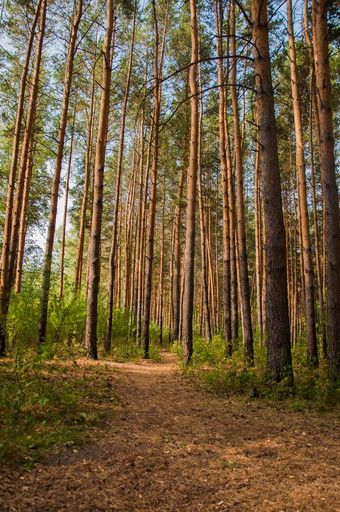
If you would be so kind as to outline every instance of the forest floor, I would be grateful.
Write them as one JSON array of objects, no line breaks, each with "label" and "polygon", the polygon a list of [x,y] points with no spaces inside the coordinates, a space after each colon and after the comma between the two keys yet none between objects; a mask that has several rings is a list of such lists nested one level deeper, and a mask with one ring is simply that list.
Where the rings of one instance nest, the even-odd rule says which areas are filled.
[{"label": "forest floor", "polygon": [[[160,363],[145,361],[138,363],[90,362],[85,359],[78,360],[75,370],[89,377],[100,365],[108,380],[107,406],[112,410],[105,418],[95,440],[78,447],[66,447],[59,453],[51,454],[30,469],[18,466],[1,471],[0,510],[13,512],[36,511],[42,512],[149,511],[233,511],[340,511],[339,453],[340,449],[340,434],[337,415],[334,411],[326,414],[290,411],[284,404],[273,407],[262,400],[240,401],[230,400],[207,393],[176,371],[176,356],[165,352]],[[110,392],[118,397],[118,401],[108,401]]]}]

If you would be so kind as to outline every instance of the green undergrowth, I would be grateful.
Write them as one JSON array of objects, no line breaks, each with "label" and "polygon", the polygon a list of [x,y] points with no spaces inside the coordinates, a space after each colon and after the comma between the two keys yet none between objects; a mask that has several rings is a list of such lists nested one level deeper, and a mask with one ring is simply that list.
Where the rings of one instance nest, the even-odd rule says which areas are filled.
[{"label": "green undergrowth", "polygon": [[113,369],[97,365],[80,367],[76,361],[47,363],[36,357],[25,356],[25,358],[9,359],[0,362],[0,465],[18,463],[30,466],[49,452],[57,452],[66,448],[76,451],[78,444],[90,439],[114,413],[113,405],[118,401],[111,382]]},{"label": "green undergrowth", "polygon": [[[212,393],[247,400],[263,399],[274,405],[284,405],[294,410],[314,410],[322,412],[332,409],[340,405],[340,387],[329,383],[326,366],[322,361],[319,369],[313,369],[306,364],[306,351],[303,345],[296,346],[292,351],[294,374],[294,387],[289,383],[288,379],[284,379],[279,383],[268,382],[266,370],[266,350],[255,343],[254,349],[254,367],[247,367],[244,363],[244,356],[242,344],[235,348],[232,357],[226,357],[225,346],[221,336],[215,336],[210,344],[203,338],[195,336],[193,343],[194,349],[192,361],[187,367],[180,366],[184,376],[194,380],[196,384]],[[173,350],[181,361],[182,349],[177,342],[173,345]]]}]

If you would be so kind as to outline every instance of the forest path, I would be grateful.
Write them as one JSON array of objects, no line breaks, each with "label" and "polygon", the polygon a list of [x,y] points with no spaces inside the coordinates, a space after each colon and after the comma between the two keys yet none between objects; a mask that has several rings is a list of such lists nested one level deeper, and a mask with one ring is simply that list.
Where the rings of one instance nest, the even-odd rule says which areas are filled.
[{"label": "forest path", "polygon": [[110,375],[113,390],[119,398],[119,404],[113,403],[114,415],[105,426],[102,438],[77,450],[67,449],[30,469],[12,470],[2,477],[0,492],[0,511],[17,512],[144,511],[232,511],[339,511],[339,433],[336,414],[321,415],[275,409],[258,400],[249,402],[234,402],[209,394],[195,386],[176,372],[175,356],[165,352],[161,363],[146,361],[139,363],[88,362],[84,359],[77,361],[81,371],[93,372],[93,366],[102,365]]}]

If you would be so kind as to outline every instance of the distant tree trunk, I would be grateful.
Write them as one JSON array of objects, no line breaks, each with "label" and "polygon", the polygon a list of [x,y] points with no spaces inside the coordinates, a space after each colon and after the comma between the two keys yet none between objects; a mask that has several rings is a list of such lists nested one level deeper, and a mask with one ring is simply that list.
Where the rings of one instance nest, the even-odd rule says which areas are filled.
[{"label": "distant tree trunk", "polygon": [[[0,349],[0,356],[4,355],[5,350],[6,324],[6,319],[8,311],[11,290],[14,279],[20,222],[23,200],[25,178],[29,154],[29,148],[31,143],[37,103],[42,52],[45,29],[46,10],[47,4],[46,0],[43,0],[40,5],[39,18],[39,32],[36,47],[36,53],[33,68],[32,84],[30,94],[25,128],[23,138],[20,159],[19,172],[13,209],[8,210],[13,226],[7,226],[9,230],[4,240],[2,268],[1,312]],[[10,177],[10,182],[15,176],[15,171],[13,166]],[[9,248],[6,246],[10,235],[10,241]],[[8,200],[10,203],[10,196]]]},{"label": "distant tree trunk", "polygon": [[103,54],[102,89],[98,128],[95,152],[94,185],[93,210],[90,236],[91,238],[89,260],[89,283],[87,297],[87,310],[85,340],[85,345],[89,350],[89,357],[97,360],[97,308],[100,279],[100,251],[103,197],[104,166],[110,104],[111,66],[111,44],[113,32],[114,5],[112,0],[107,0],[106,7],[106,29],[103,47]]},{"label": "distant tree trunk", "polygon": [[[206,244],[204,210],[202,188],[202,134],[203,112],[203,98],[201,93],[199,96],[199,106],[200,104],[198,127],[198,195],[199,201],[200,223],[201,252],[202,270],[202,277],[204,318],[205,332],[206,339],[210,342],[212,341],[210,314],[208,291],[207,274],[206,251]],[[200,91],[202,89],[201,67],[199,62],[198,66],[199,82]]]},{"label": "distant tree trunk", "polygon": [[144,180],[144,192],[141,219],[140,233],[141,233],[139,242],[140,246],[139,252],[140,254],[139,270],[138,275],[138,290],[137,315],[136,336],[138,345],[140,345],[142,336],[142,314],[144,298],[144,282],[145,260],[145,243],[147,207],[148,191],[148,187],[150,168],[153,133],[153,123],[151,123],[150,132],[150,137],[147,156],[145,179]]},{"label": "distant tree trunk", "polygon": [[180,310],[180,299],[181,295],[180,291],[181,289],[180,285],[181,279],[181,251],[180,240],[182,203],[184,180],[184,175],[185,177],[183,166],[181,166],[177,196],[177,202],[175,210],[174,229],[174,260],[173,283],[173,309],[174,313],[173,326],[173,340],[179,340]]},{"label": "distant tree trunk", "polygon": [[234,146],[236,165],[237,189],[237,208],[238,226],[237,230],[239,257],[240,287],[240,297],[242,313],[242,329],[244,348],[244,356],[246,364],[253,364],[253,342],[251,316],[249,282],[247,256],[244,195],[243,178],[242,140],[239,122],[239,112],[237,90],[237,72],[235,26],[235,0],[231,1],[231,46],[232,58],[231,81],[231,94],[233,109],[234,133]]},{"label": "distant tree trunk", "polygon": [[198,38],[195,0],[190,0],[191,38],[191,63],[189,80],[190,84],[190,105],[191,109],[190,132],[190,142],[189,165],[187,181],[187,196],[185,252],[184,259],[185,263],[183,309],[183,330],[182,334],[183,352],[183,363],[187,364],[191,361],[193,350],[193,331],[192,327],[193,319],[194,272],[195,232],[195,214],[196,192],[196,185],[198,158],[198,100],[197,71],[198,49]]},{"label": "distant tree trunk", "polygon": [[335,382],[340,378],[340,243],[339,212],[339,199],[336,181],[334,143],[332,117],[331,94],[327,22],[327,0],[312,0],[313,28],[314,55],[320,128],[320,136],[321,150],[320,154],[325,213],[325,239],[327,259],[327,327],[328,349],[328,368],[330,379]]},{"label": "distant tree trunk", "polygon": [[153,65],[154,71],[154,96],[153,119],[153,150],[151,176],[151,185],[149,205],[149,221],[147,237],[147,253],[145,279],[144,310],[142,340],[142,345],[145,359],[149,357],[149,336],[150,316],[152,292],[153,259],[154,255],[154,240],[155,222],[156,202],[158,163],[159,137],[159,127],[161,96],[161,79],[167,21],[169,2],[167,4],[167,10],[165,20],[161,52],[159,56],[159,47],[158,24],[156,10],[155,0],[152,0],[152,6],[154,29],[154,61]]},{"label": "distant tree trunk", "polygon": [[318,354],[315,324],[314,289],[313,261],[311,248],[307,199],[304,153],[304,146],[302,128],[300,102],[297,79],[296,53],[295,48],[292,8],[292,0],[287,0],[287,15],[289,42],[289,47],[291,78],[296,144],[296,167],[299,195],[299,212],[301,223],[301,230],[300,235],[302,242],[304,269],[304,280],[305,284],[304,289],[305,315],[307,346],[307,357],[309,362],[314,366],[318,366]]},{"label": "distant tree trunk", "polygon": [[134,47],[135,32],[136,10],[133,17],[131,41],[127,75],[121,115],[120,133],[117,162],[116,184],[114,210],[111,243],[111,247],[109,259],[108,299],[107,306],[107,318],[104,348],[106,351],[110,351],[112,330],[113,304],[113,297],[114,289],[117,240],[118,215],[120,200],[120,194],[123,156],[124,147],[125,129],[127,105],[129,96],[133,57]]},{"label": "distant tree trunk", "polygon": [[260,181],[260,169],[259,156],[260,148],[257,142],[257,148],[255,168],[255,254],[256,286],[257,308],[257,321],[259,337],[260,346],[262,346],[263,340],[263,331],[262,308],[262,247],[261,210]]},{"label": "distant tree trunk", "polygon": [[95,109],[95,100],[94,102],[96,83],[95,79],[96,61],[96,51],[93,65],[92,74],[90,99],[90,103],[88,123],[88,133],[85,159],[84,182],[84,187],[80,212],[80,217],[78,241],[75,272],[75,288],[76,292],[79,292],[81,288],[83,265],[83,257],[85,241],[85,235],[86,215],[88,203],[88,196],[91,173],[91,167],[93,148],[94,117]]},{"label": "distant tree trunk", "polygon": [[[238,339],[238,299],[236,246],[236,220],[235,197],[235,191],[234,172],[231,152],[229,127],[227,111],[227,106],[228,94],[227,87],[224,87],[225,104],[224,111],[224,123],[226,151],[228,191],[229,221],[229,242],[230,264],[230,272],[231,314],[231,332],[230,355]],[[228,82],[229,74],[229,37],[227,37],[226,64],[226,74],[225,81]]]},{"label": "distant tree trunk", "polygon": [[44,260],[40,312],[37,341],[38,346],[45,340],[47,323],[47,314],[50,286],[51,269],[55,230],[57,213],[57,209],[61,171],[63,159],[65,137],[67,122],[69,103],[73,73],[74,56],[76,49],[76,43],[78,30],[82,14],[83,4],[82,0],[78,0],[77,6],[74,14],[70,31],[68,46],[68,53],[65,68],[63,98],[62,109],[58,132],[57,149],[51,199],[47,236]]},{"label": "distant tree trunk", "polygon": [[161,225],[160,248],[160,254],[159,277],[159,309],[158,314],[159,336],[159,344],[161,345],[163,342],[163,318],[164,296],[164,235],[165,237],[164,230],[165,202],[165,175],[163,178],[163,188],[162,211]]},{"label": "distant tree trunk", "polygon": [[35,145],[32,138],[29,152],[28,161],[24,187],[23,197],[23,201],[20,219],[19,237],[18,246],[16,267],[15,290],[16,293],[20,293],[21,289],[23,269],[24,251],[25,247],[25,243],[27,228],[27,215],[28,205],[30,186],[32,176],[33,168],[33,154],[35,149]]},{"label": "distant tree trunk", "polygon": [[[16,117],[14,131],[13,143],[7,193],[6,204],[6,211],[4,227],[2,252],[1,263],[1,296],[6,304],[6,297],[8,286],[8,273],[9,257],[12,223],[13,205],[16,179],[19,156],[19,150],[21,137],[24,109],[25,93],[27,86],[27,79],[35,34],[36,28],[41,12],[41,8],[42,0],[39,0],[33,19],[27,44],[27,48],[25,60],[20,81]],[[1,331],[0,338],[3,334]]]},{"label": "distant tree trunk", "polygon": [[256,79],[256,93],[257,115],[259,129],[260,161],[262,177],[262,192],[263,196],[266,246],[266,310],[267,348],[267,370],[271,379],[278,381],[286,377],[293,381],[288,311],[285,237],[282,208],[280,177],[278,158],[276,124],[275,120],[273,90],[271,76],[268,35],[267,2],[263,0],[251,0],[252,22],[252,36],[254,44],[254,63]]},{"label": "distant tree trunk", "polygon": [[222,216],[223,228],[223,315],[224,337],[227,355],[232,355],[231,330],[231,301],[230,278],[230,229],[228,187],[228,174],[227,163],[225,126],[224,121],[226,108],[223,81],[223,55],[222,38],[223,16],[223,9],[222,0],[215,0],[215,11],[216,23],[217,43],[218,71],[219,101],[219,146],[221,163],[222,185],[223,217]]},{"label": "distant tree trunk", "polygon": [[71,133],[71,137],[69,151],[69,155],[67,173],[66,177],[65,192],[65,199],[63,220],[62,229],[61,249],[60,254],[60,270],[59,293],[59,299],[63,298],[64,286],[64,266],[65,252],[66,234],[67,216],[68,206],[69,186],[71,170],[72,159],[74,138],[74,134],[76,111],[76,100],[75,100]]}]

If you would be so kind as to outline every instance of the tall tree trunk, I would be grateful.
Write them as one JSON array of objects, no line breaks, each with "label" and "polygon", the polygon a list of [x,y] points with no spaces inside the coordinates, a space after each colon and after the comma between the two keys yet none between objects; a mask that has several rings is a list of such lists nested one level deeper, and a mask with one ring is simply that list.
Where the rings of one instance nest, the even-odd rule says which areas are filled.
[{"label": "tall tree trunk", "polygon": [[47,315],[50,285],[52,259],[54,240],[56,221],[60,179],[64,150],[64,146],[70,96],[73,73],[73,68],[76,44],[78,30],[82,14],[83,4],[83,0],[78,0],[77,6],[72,21],[69,38],[67,58],[65,68],[63,98],[62,110],[59,124],[57,144],[57,149],[52,189],[49,218],[44,260],[40,312],[37,341],[38,346],[46,339]]},{"label": "tall tree trunk", "polygon": [[222,38],[223,16],[223,7],[222,0],[215,0],[215,10],[217,41],[218,73],[219,101],[219,147],[221,164],[222,184],[222,190],[223,212],[222,216],[223,230],[223,316],[224,338],[226,348],[226,352],[229,357],[232,353],[231,332],[231,301],[230,278],[230,229],[229,211],[228,188],[228,173],[227,166],[226,143],[225,125],[224,121],[226,104],[225,100],[223,80],[223,53]]},{"label": "tall tree trunk", "polygon": [[196,4],[195,0],[190,0],[191,42],[191,63],[189,79],[190,87],[190,105],[191,109],[190,130],[190,142],[189,165],[187,183],[186,233],[184,262],[185,260],[184,281],[183,312],[183,330],[182,334],[183,354],[183,363],[187,364],[191,361],[193,350],[193,330],[192,326],[193,320],[194,277],[195,228],[196,181],[197,176],[198,154],[198,100],[197,71],[198,49],[198,37],[196,13]]},{"label": "tall tree trunk", "polygon": [[133,58],[135,33],[136,9],[133,18],[130,50],[128,68],[123,102],[122,107],[119,142],[117,162],[116,181],[115,200],[113,218],[113,222],[109,263],[108,293],[107,312],[107,319],[104,346],[105,351],[109,351],[111,346],[113,307],[113,298],[115,274],[115,265],[117,242],[118,216],[120,200],[120,194],[123,156],[124,147],[125,129],[127,106],[130,88],[131,75]]},{"label": "tall tree trunk", "polygon": [[[41,8],[42,0],[39,0],[33,19],[27,44],[27,48],[25,60],[20,81],[17,110],[14,131],[13,143],[7,193],[6,204],[6,212],[3,237],[3,241],[1,263],[1,297],[6,293],[7,287],[9,256],[11,235],[13,206],[16,179],[19,156],[19,151],[22,128],[22,124],[24,109],[25,93],[27,85],[27,78],[29,70],[29,65],[31,57],[36,28],[41,12]],[[6,301],[5,295],[3,300]]]},{"label": "tall tree trunk", "polygon": [[159,127],[161,96],[161,83],[162,67],[165,44],[165,39],[169,1],[167,4],[161,51],[159,55],[159,47],[158,24],[156,10],[155,0],[152,0],[152,6],[154,30],[154,60],[153,64],[154,74],[154,96],[153,119],[153,150],[151,176],[151,185],[149,205],[149,221],[147,237],[147,253],[145,279],[144,310],[142,340],[142,345],[145,359],[149,357],[149,336],[150,316],[152,292],[152,285],[154,250],[154,240],[157,184],[158,164],[159,136]]},{"label": "tall tree trunk", "polygon": [[253,342],[251,316],[249,282],[247,256],[245,218],[245,207],[244,198],[243,175],[242,139],[239,122],[239,111],[237,89],[237,69],[236,50],[235,27],[235,0],[231,1],[231,44],[232,58],[231,81],[231,94],[233,109],[234,133],[234,146],[236,165],[237,189],[237,210],[238,224],[237,229],[239,258],[240,288],[240,298],[242,314],[242,328],[244,348],[244,356],[246,364],[253,364]]},{"label": "tall tree trunk", "polygon": [[256,282],[257,312],[257,322],[260,346],[262,346],[263,340],[263,330],[262,307],[262,240],[261,233],[262,235],[261,222],[261,205],[260,182],[260,166],[259,157],[260,147],[257,142],[257,147],[255,169],[255,260]]},{"label": "tall tree trunk", "polygon": [[70,145],[69,150],[69,155],[67,173],[66,177],[65,192],[65,199],[63,220],[62,229],[61,249],[60,254],[60,270],[59,293],[59,299],[63,298],[64,286],[64,263],[65,255],[66,233],[68,205],[69,188],[71,169],[74,138],[75,121],[76,113],[76,107],[77,103],[75,98],[72,124]]},{"label": "tall tree trunk", "polygon": [[89,350],[89,357],[97,360],[97,308],[100,279],[100,252],[101,232],[103,201],[103,191],[105,156],[110,104],[111,66],[112,51],[111,46],[113,31],[114,5],[112,0],[107,0],[106,7],[106,29],[103,47],[102,89],[98,128],[95,152],[94,183],[94,188],[93,207],[90,236],[91,240],[89,255],[89,283],[87,297],[87,310],[85,340],[85,345]]},{"label": "tall tree trunk", "polygon": [[161,345],[163,342],[163,318],[164,296],[164,235],[165,237],[164,230],[165,202],[165,175],[163,178],[163,188],[162,211],[161,229],[160,244],[160,254],[159,277],[159,309],[158,314],[159,336],[159,344]]},{"label": "tall tree trunk", "polygon": [[[210,313],[208,293],[207,271],[206,252],[206,246],[204,210],[202,188],[202,135],[203,113],[203,97],[201,93],[199,96],[199,104],[200,108],[199,112],[198,131],[198,195],[199,201],[200,223],[201,254],[202,268],[203,305],[204,311],[205,336],[210,343],[212,340]],[[201,67],[199,62],[198,66],[199,82],[200,91],[202,91],[202,86]]]},{"label": "tall tree trunk", "polygon": [[91,167],[93,148],[93,141],[95,109],[95,93],[96,83],[95,79],[96,63],[96,51],[95,53],[95,58],[93,63],[91,84],[90,103],[88,123],[88,135],[87,139],[85,160],[84,181],[84,187],[80,212],[80,219],[76,260],[75,275],[75,288],[76,292],[79,292],[81,288],[83,265],[83,257],[85,241],[85,235],[86,215],[88,203],[88,196],[91,173]]},{"label": "tall tree trunk", "polygon": [[15,289],[15,293],[20,293],[21,289],[23,269],[24,252],[25,246],[25,242],[27,230],[27,215],[28,205],[30,186],[33,170],[33,156],[35,149],[35,145],[32,138],[30,147],[27,167],[27,171],[25,176],[25,180],[23,196],[23,201],[20,219],[19,237],[18,244],[17,259],[16,266]]},{"label": "tall tree trunk", "polygon": [[307,343],[307,359],[314,366],[318,366],[318,354],[315,324],[313,260],[312,255],[310,237],[307,198],[303,135],[302,130],[301,113],[299,91],[298,92],[296,57],[292,9],[292,0],[287,0],[287,17],[289,41],[290,68],[291,74],[291,82],[295,130],[296,142],[296,166],[299,195],[299,212],[301,223],[301,229],[300,236],[302,240],[304,271],[304,297],[306,333]]},{"label": "tall tree trunk", "polygon": [[327,259],[327,327],[328,349],[328,365],[329,375],[332,381],[336,381],[340,376],[340,250],[339,205],[339,199],[336,181],[334,143],[332,117],[331,94],[327,22],[327,0],[312,0],[314,56],[320,126],[321,160],[321,172],[323,187],[325,214],[325,239]]},{"label": "tall tree trunk", "polygon": [[174,260],[173,283],[173,309],[174,313],[173,326],[173,340],[179,340],[180,310],[180,305],[181,289],[180,285],[181,279],[181,247],[180,242],[182,203],[184,180],[185,173],[184,172],[184,161],[180,171],[180,172],[177,196],[177,202],[175,210],[174,231]]},{"label": "tall tree trunk", "polygon": [[256,98],[259,133],[260,155],[260,162],[262,177],[262,191],[263,197],[266,246],[266,318],[267,340],[267,370],[271,379],[278,381],[285,377],[293,381],[290,341],[287,290],[287,279],[285,237],[282,209],[280,177],[278,158],[276,125],[274,109],[274,103],[270,64],[268,33],[267,8],[267,2],[263,0],[251,0],[252,24],[252,35],[254,46],[254,64],[256,79]]},{"label": "tall tree trunk", "polygon": [[[43,0],[40,5],[39,18],[39,32],[36,47],[36,53],[33,68],[32,84],[30,94],[25,128],[23,138],[20,159],[19,172],[13,209],[9,208],[8,213],[12,222],[12,226],[8,225],[4,240],[2,265],[1,298],[1,318],[0,341],[0,356],[4,355],[5,349],[6,325],[6,319],[8,311],[11,289],[13,285],[17,252],[19,231],[25,180],[29,155],[29,149],[31,142],[35,117],[38,94],[43,42],[44,38],[47,0]],[[11,170],[10,181],[15,180],[15,170],[12,163],[13,169]],[[10,240],[9,249],[7,246],[9,236]],[[21,118],[19,123],[17,129],[21,124]],[[10,190],[9,196],[13,193]],[[10,196],[7,201],[10,202]]]}]

